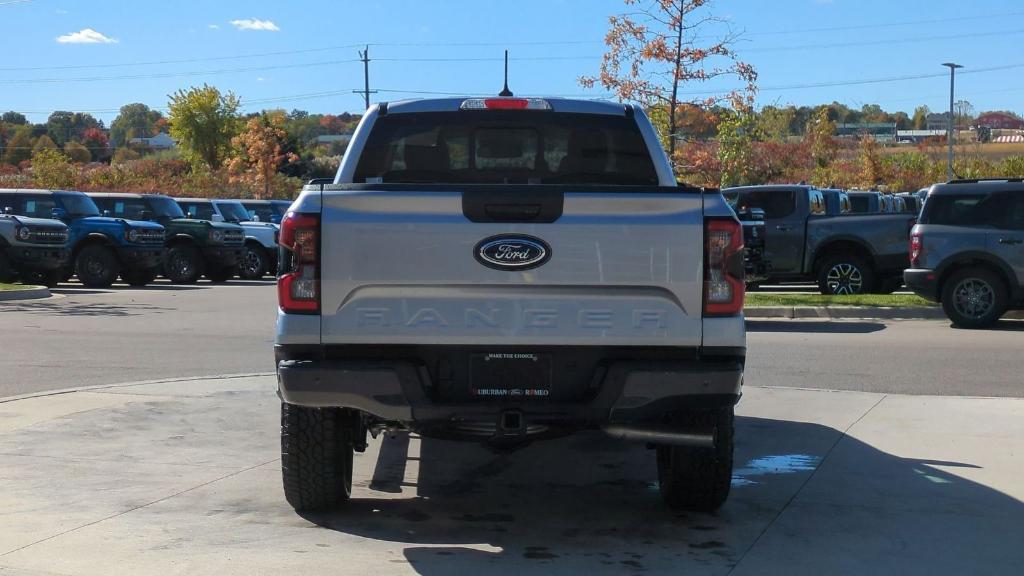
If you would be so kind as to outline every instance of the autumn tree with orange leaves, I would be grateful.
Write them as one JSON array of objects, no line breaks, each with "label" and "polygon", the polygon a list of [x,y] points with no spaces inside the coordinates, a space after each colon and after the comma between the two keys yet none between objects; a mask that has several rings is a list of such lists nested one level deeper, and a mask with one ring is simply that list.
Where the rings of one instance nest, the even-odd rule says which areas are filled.
[{"label": "autumn tree with orange leaves", "polygon": [[[579,79],[580,85],[590,88],[598,84],[614,93],[620,100],[637,102],[649,111],[655,124],[662,126],[662,137],[674,164],[678,162],[676,155],[677,142],[681,137],[681,118],[685,106],[695,105],[707,108],[727,100],[734,108],[746,110],[752,105],[757,75],[753,67],[738,58],[732,47],[739,36],[726,29],[726,23],[709,12],[711,0],[624,0],[626,4],[637,8],[632,13],[609,17],[610,28],[604,39],[608,49],[603,58],[599,76],[584,76]],[[727,93],[699,98],[683,98],[684,94],[693,96],[694,92],[683,88],[725,76],[735,77],[743,84],[742,88]],[[666,116],[662,123],[657,116],[662,114]]]},{"label": "autumn tree with orange leaves", "polygon": [[263,188],[262,194],[257,194],[257,199],[269,198],[272,180],[280,167],[287,163],[297,162],[299,158],[295,153],[284,151],[288,136],[284,127],[285,119],[281,114],[268,113],[264,112],[249,119],[241,133],[231,140],[237,154],[229,162],[228,167],[234,181],[244,181]]}]

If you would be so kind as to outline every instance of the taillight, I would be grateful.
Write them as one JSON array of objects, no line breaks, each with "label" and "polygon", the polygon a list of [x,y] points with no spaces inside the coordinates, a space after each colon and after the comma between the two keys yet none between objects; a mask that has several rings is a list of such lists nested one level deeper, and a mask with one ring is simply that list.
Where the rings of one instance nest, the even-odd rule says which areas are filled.
[{"label": "taillight", "polygon": [[913,269],[919,266],[920,257],[923,249],[923,234],[919,232],[911,233],[909,249],[910,265]]},{"label": "taillight", "polygon": [[466,110],[483,110],[487,109],[504,110],[550,110],[551,106],[546,100],[539,98],[522,98],[501,97],[497,98],[473,98],[464,100],[459,108]]},{"label": "taillight", "polygon": [[732,219],[707,219],[705,223],[704,312],[705,316],[728,316],[740,313],[743,307],[745,289],[743,252],[744,248],[741,223]]},{"label": "taillight", "polygon": [[320,267],[319,246],[320,218],[318,214],[307,214],[290,212],[282,219],[278,242],[282,249],[281,272],[278,277],[278,288],[279,306],[284,313],[312,314],[320,313]]}]

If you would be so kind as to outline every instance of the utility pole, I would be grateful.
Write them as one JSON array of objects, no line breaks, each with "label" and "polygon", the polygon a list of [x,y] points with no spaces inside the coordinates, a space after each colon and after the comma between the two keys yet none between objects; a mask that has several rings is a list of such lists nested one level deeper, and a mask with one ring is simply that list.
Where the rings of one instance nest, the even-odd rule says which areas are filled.
[{"label": "utility pole", "polygon": [[942,65],[950,68],[950,96],[949,117],[947,138],[948,144],[947,171],[947,179],[952,180],[956,177],[953,168],[953,160],[954,154],[953,150],[954,128],[954,98],[955,76],[955,70],[959,68],[963,68],[963,66],[955,63],[947,62]]},{"label": "utility pole", "polygon": [[360,58],[364,65],[364,90],[361,91],[357,90],[352,91],[355,93],[362,93],[364,96],[364,100],[366,109],[369,109],[370,105],[370,93],[376,93],[376,91],[371,91],[369,87],[369,64],[370,60],[368,56],[368,44],[364,51],[359,51]]}]

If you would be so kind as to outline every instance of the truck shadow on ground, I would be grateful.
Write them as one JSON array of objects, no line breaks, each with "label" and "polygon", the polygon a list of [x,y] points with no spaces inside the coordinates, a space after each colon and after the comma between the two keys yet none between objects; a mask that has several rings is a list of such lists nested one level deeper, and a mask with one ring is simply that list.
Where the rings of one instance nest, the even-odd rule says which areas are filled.
[{"label": "truck shadow on ground", "polygon": [[968,333],[976,330],[985,331],[1024,331],[1024,320],[1008,319],[1001,319],[995,324],[989,327],[982,329],[974,329],[958,327],[952,324],[949,324],[950,328]]},{"label": "truck shadow on ground", "polygon": [[810,333],[851,334],[864,334],[878,332],[886,329],[886,325],[882,322],[872,321],[842,320],[759,320],[748,319],[745,324],[748,332]]},{"label": "truck shadow on ground", "polygon": [[[989,558],[1005,559],[1005,566],[1024,565],[1019,543],[1011,536],[1024,514],[1022,502],[949,471],[979,468],[971,464],[896,457],[823,425],[745,417],[736,419],[738,435],[732,493],[726,505],[715,514],[675,513],[663,507],[657,487],[653,452],[640,445],[619,443],[594,432],[532,445],[513,452],[491,451],[481,446],[397,435],[383,441],[371,480],[360,486],[378,493],[375,498],[355,497],[341,513],[303,515],[318,526],[347,534],[405,544],[404,557],[420,575],[504,573],[538,570],[548,574],[613,573],[724,573],[750,553],[755,543],[780,566],[798,567],[813,562],[804,573],[847,573],[860,557],[867,572],[876,560],[890,573],[970,573],[979,549]],[[770,523],[779,529],[765,532]]]}]

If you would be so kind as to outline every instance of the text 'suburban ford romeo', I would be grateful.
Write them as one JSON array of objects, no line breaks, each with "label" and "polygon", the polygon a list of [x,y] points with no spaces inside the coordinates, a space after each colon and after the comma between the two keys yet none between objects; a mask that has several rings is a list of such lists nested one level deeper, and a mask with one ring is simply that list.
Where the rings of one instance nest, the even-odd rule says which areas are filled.
[{"label": "text 'suburban ford romeo'", "polygon": [[717,191],[678,186],[655,133],[641,109],[630,105],[574,100],[502,97],[411,101],[373,106],[363,117],[332,184],[307,185],[282,222],[276,355],[282,413],[282,468],[286,498],[298,511],[338,508],[351,494],[353,451],[365,450],[368,435],[399,428],[430,436],[516,444],[584,429],[602,429],[615,438],[645,442],[656,449],[660,491],[671,507],[711,511],[725,502],[731,484],[734,406],[740,397],[745,356],[743,239],[740,223]]}]

